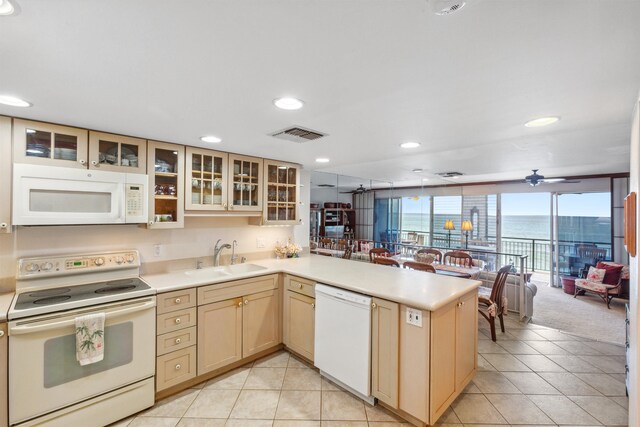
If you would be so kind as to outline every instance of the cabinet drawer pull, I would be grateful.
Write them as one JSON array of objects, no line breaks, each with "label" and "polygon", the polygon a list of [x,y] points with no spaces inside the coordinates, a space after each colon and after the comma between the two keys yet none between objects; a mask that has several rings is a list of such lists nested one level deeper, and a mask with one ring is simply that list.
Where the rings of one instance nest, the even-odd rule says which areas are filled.
[{"label": "cabinet drawer pull", "polygon": [[175,366],[175,370],[179,370],[183,367],[179,364],[178,364]]},{"label": "cabinet drawer pull", "polygon": [[299,289],[302,289],[303,287],[303,285],[299,283],[298,286]]},{"label": "cabinet drawer pull", "polygon": [[175,301],[176,304],[180,304],[181,302],[181,298],[176,298]]},{"label": "cabinet drawer pull", "polygon": [[8,224],[6,223],[0,223],[0,229],[4,229],[8,228]]},{"label": "cabinet drawer pull", "polygon": [[175,340],[175,344],[179,344],[181,343],[181,339],[180,338],[176,338]]},{"label": "cabinet drawer pull", "polygon": [[175,321],[176,324],[180,324],[181,323],[181,319],[180,318],[176,318]]}]

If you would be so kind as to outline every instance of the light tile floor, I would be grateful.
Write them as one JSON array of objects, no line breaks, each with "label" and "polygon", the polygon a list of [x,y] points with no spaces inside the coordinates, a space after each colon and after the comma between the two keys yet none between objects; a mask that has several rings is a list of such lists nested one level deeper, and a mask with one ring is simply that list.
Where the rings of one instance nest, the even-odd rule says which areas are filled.
[{"label": "light tile floor", "polygon": [[[439,420],[437,426],[555,426],[627,426],[628,400],[625,396],[624,376],[625,364],[623,347],[584,339],[537,325],[524,325],[508,317],[505,334],[498,332],[498,343],[491,342],[487,323],[479,318],[479,374]],[[119,427],[264,427],[396,427],[404,424],[402,420],[377,407],[370,407],[319,376],[317,372],[287,353],[281,352],[245,366],[159,402],[150,409],[113,425]]]}]

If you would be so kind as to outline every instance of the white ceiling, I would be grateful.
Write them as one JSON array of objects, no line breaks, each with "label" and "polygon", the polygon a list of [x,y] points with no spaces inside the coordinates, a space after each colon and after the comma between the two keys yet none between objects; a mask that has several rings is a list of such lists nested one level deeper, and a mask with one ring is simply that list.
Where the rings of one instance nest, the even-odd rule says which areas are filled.
[{"label": "white ceiling", "polygon": [[[199,146],[212,146],[198,141],[200,135],[215,134],[225,140],[216,149],[299,162],[308,168],[404,184],[440,183],[431,173],[454,170],[468,174],[458,182],[521,178],[537,167],[545,176],[572,175],[628,171],[630,117],[640,86],[640,2],[633,0],[474,0],[456,14],[443,17],[433,15],[426,0],[192,0],[188,1],[150,0],[15,0],[21,13],[0,19],[0,93],[17,95],[35,104],[27,109],[0,106],[1,113]],[[266,135],[294,124],[331,134],[320,141],[299,144],[275,139]],[[271,100],[285,94],[305,100],[305,109],[292,112],[275,109]],[[525,121],[549,114],[563,117],[557,124],[537,129],[523,127]],[[423,143],[419,149],[403,150],[397,145],[410,139]],[[324,155],[332,161],[320,167],[313,159]],[[421,175],[410,172],[415,167],[426,170]]]}]

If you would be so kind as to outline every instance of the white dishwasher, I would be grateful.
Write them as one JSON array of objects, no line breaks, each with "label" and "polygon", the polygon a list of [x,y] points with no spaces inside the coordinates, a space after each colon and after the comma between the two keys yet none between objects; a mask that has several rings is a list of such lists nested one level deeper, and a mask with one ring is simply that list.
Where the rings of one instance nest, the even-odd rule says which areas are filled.
[{"label": "white dishwasher", "polygon": [[338,383],[373,405],[374,399],[370,395],[370,383],[371,301],[371,297],[322,284],[316,284],[315,289],[316,299],[314,365],[320,369],[322,375]]}]

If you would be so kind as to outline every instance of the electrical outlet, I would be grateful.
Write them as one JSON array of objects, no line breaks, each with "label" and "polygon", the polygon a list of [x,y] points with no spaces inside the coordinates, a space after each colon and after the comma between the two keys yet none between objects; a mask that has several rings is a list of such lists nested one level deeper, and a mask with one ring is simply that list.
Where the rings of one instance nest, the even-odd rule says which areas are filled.
[{"label": "electrical outlet", "polygon": [[161,255],[161,245],[159,244],[155,244],[153,247],[154,258],[155,257],[160,257]]},{"label": "electrical outlet", "polygon": [[406,313],[406,323],[419,327],[422,327],[422,311],[418,309],[411,308],[407,308]]},{"label": "electrical outlet", "polygon": [[265,242],[263,238],[260,237],[256,239],[256,244],[257,248],[265,248]]}]

